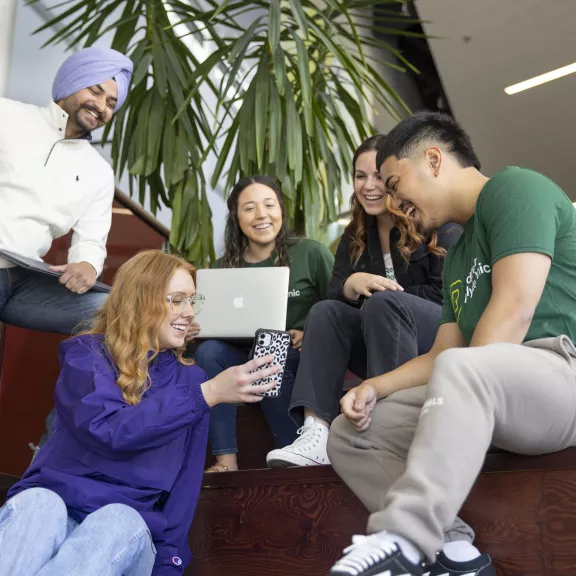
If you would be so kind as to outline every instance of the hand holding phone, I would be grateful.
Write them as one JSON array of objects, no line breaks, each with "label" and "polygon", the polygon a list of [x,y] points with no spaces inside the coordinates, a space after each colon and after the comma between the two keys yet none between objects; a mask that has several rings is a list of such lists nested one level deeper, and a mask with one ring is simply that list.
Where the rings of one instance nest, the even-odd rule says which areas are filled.
[{"label": "hand holding phone", "polygon": [[222,372],[212,379],[202,383],[201,387],[205,400],[210,407],[223,403],[234,404],[238,402],[245,402],[249,403],[262,401],[263,394],[275,386],[275,382],[265,382],[266,378],[258,378],[258,371],[264,376],[274,375],[280,367],[271,365],[274,359],[271,355],[260,358],[251,360],[245,364],[232,367]]},{"label": "hand holding phone", "polygon": [[274,382],[276,386],[263,394],[265,396],[278,396],[280,390],[287,359],[288,350],[291,343],[291,337],[290,332],[261,329],[256,331],[252,354],[252,358],[259,358],[271,355],[275,358],[272,363],[266,365],[259,369],[275,366],[280,367],[280,371],[274,374],[261,379],[256,383],[261,385]]}]

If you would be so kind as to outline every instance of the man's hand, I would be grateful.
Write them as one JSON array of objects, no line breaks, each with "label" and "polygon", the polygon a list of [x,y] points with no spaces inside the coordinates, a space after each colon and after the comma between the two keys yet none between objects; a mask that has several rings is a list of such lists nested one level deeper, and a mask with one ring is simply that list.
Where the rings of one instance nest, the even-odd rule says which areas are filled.
[{"label": "man's hand", "polygon": [[74,293],[83,294],[93,287],[97,278],[97,274],[95,268],[87,262],[79,262],[70,264],[54,266],[48,268],[53,271],[62,273],[59,282]]},{"label": "man's hand", "polygon": [[192,342],[197,337],[200,332],[200,326],[197,322],[193,322],[188,329],[185,336],[185,341],[188,343]]},{"label": "man's hand", "polygon": [[304,333],[304,332],[300,330],[293,329],[288,331],[291,337],[291,341],[293,348],[301,352]]},{"label": "man's hand", "polygon": [[365,381],[357,387],[350,390],[340,401],[341,408],[344,415],[355,427],[360,432],[367,430],[371,423],[371,414],[375,406],[378,399],[376,390],[370,379]]}]

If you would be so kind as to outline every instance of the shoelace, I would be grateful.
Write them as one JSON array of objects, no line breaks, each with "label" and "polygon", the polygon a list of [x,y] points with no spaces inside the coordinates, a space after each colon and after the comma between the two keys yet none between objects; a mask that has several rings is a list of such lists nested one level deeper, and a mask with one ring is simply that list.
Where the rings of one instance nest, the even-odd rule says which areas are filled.
[{"label": "shoelace", "polygon": [[296,451],[310,450],[312,446],[304,446],[305,443],[309,443],[313,444],[313,447],[316,447],[322,434],[322,431],[319,424],[314,424],[311,426],[302,426],[297,432],[298,438],[294,441],[292,446],[298,450]]},{"label": "shoelace", "polygon": [[396,544],[373,535],[369,536],[355,535],[352,540],[352,544],[344,550],[345,556],[333,566],[333,571],[341,572],[353,576],[357,576],[378,562],[384,560],[399,549]]}]

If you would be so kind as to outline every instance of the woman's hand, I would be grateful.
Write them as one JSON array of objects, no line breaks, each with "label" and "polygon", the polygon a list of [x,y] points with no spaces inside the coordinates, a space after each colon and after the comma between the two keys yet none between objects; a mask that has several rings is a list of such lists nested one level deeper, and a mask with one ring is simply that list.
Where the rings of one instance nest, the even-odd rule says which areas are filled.
[{"label": "woman's hand", "polygon": [[288,331],[291,337],[291,341],[293,348],[301,352],[304,333],[304,332],[300,330],[293,329]]},{"label": "woman's hand", "polygon": [[257,382],[280,371],[280,367],[276,365],[269,368],[257,369],[274,361],[274,356],[270,355],[265,357],[254,359],[243,365],[232,367],[222,372],[214,378],[201,385],[203,394],[208,405],[212,407],[221,403],[258,402],[262,400],[262,394],[274,388],[277,383],[259,384]]},{"label": "woman's hand", "polygon": [[188,329],[186,333],[185,339],[186,343],[189,343],[193,341],[197,337],[200,332],[200,326],[197,322],[193,322]]},{"label": "woman's hand", "polygon": [[370,297],[373,292],[386,290],[397,291],[403,291],[403,288],[397,283],[382,276],[365,273],[354,273],[345,281],[343,288],[344,294],[348,299],[357,300],[359,296]]},{"label": "woman's hand", "polygon": [[371,414],[377,402],[377,391],[369,379],[358,386],[352,389],[341,399],[340,403],[343,415],[352,423],[359,432],[367,430],[371,423]]}]

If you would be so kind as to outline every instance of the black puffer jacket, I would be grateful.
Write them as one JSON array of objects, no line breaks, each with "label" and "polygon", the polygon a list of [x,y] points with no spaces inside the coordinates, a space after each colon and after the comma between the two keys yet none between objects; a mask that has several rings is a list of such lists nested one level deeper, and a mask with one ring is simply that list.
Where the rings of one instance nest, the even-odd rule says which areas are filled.
[{"label": "black puffer jacket", "polygon": [[[405,292],[441,304],[442,300],[442,273],[445,258],[429,253],[426,245],[422,245],[411,255],[409,265],[405,262],[396,247],[400,234],[397,229],[393,229],[390,236],[391,246],[391,255],[397,282],[404,288]],[[343,301],[353,305],[360,306],[364,298],[362,297],[355,303],[345,298],[342,291],[343,285],[350,275],[359,272],[363,272],[386,277],[384,259],[375,218],[368,218],[366,234],[366,249],[354,267],[350,261],[349,248],[350,237],[345,233],[342,237],[336,252],[335,261],[329,291],[329,298]],[[438,230],[438,245],[447,250],[456,243],[462,232],[462,228],[456,224],[448,223]]]}]

